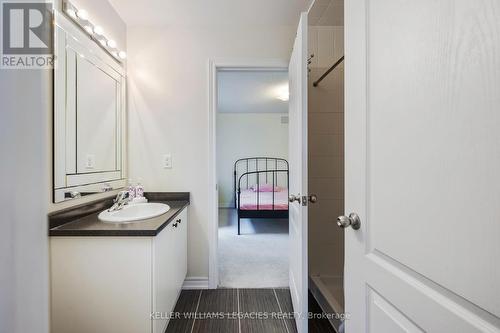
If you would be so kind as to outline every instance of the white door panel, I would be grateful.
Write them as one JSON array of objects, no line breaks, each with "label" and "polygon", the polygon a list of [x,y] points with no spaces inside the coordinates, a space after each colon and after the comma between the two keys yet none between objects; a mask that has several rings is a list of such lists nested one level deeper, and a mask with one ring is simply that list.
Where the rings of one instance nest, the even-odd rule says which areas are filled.
[{"label": "white door panel", "polygon": [[387,332],[422,330],[428,332],[500,332],[500,241],[500,111],[500,2],[494,0],[474,1],[462,0],[420,1],[381,0],[376,1],[357,0],[345,2],[346,34],[345,44],[346,62],[346,213],[355,212],[361,216],[362,226],[359,231],[346,231],[346,311],[351,313],[346,332],[379,332],[381,327]]},{"label": "white door panel", "polygon": [[[289,89],[290,93],[289,108],[289,162],[290,167],[289,182],[289,193],[293,195],[306,195],[307,191],[307,63],[307,14],[302,12],[289,66]],[[289,244],[290,258],[289,262],[290,288],[294,310],[298,315],[296,321],[299,333],[307,332],[308,287],[307,272],[307,207],[298,202],[294,202],[289,204]]]},{"label": "white door panel", "polygon": [[369,289],[368,292],[368,300],[370,332],[375,332],[420,333],[424,332],[396,308],[373,290]]}]

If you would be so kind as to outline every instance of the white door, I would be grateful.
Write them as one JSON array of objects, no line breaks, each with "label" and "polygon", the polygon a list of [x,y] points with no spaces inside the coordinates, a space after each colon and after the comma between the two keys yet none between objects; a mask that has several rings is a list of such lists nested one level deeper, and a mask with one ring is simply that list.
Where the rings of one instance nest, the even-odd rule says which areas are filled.
[{"label": "white door", "polygon": [[307,75],[307,14],[302,12],[289,66],[289,89],[290,93],[289,112],[289,193],[297,199],[289,204],[289,247],[290,251],[289,268],[289,280],[294,312],[298,313],[296,320],[299,333],[307,332],[307,299],[308,295],[307,262],[307,206],[303,204],[302,197],[307,194]]},{"label": "white door", "polygon": [[500,332],[500,2],[496,0],[426,0],[412,1],[390,0],[345,0],[346,157],[345,162],[346,213],[356,212],[361,220],[361,229],[346,228],[345,293],[346,311],[350,316],[346,323],[346,333],[378,332]]}]

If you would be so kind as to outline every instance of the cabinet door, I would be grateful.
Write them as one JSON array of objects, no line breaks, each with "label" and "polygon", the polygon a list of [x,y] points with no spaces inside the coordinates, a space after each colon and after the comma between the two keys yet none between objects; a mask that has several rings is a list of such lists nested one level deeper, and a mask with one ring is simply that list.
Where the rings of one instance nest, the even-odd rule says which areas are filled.
[{"label": "cabinet door", "polygon": [[51,276],[51,333],[87,333],[91,332],[120,333],[151,333],[151,322],[149,316],[151,309],[151,256],[152,238],[140,237],[50,237]]},{"label": "cabinet door", "polygon": [[175,239],[174,243],[175,247],[173,250],[173,254],[176,259],[176,270],[175,274],[176,278],[176,287],[180,290],[184,282],[187,272],[187,220],[188,222],[187,206],[176,218],[177,227]]},{"label": "cabinet door", "polygon": [[187,208],[185,208],[172,222],[154,238],[153,253],[154,262],[153,271],[154,277],[153,288],[153,311],[162,313],[160,319],[155,319],[153,323],[153,333],[163,333],[168,323],[167,315],[173,310],[184,281],[187,271]]},{"label": "cabinet door", "polygon": [[164,331],[168,322],[167,314],[172,310],[177,297],[175,282],[175,269],[176,263],[173,259],[172,252],[172,247],[176,234],[171,222],[167,227],[160,232],[154,239],[153,246],[153,312],[161,314],[160,318],[153,320],[153,333],[160,333]]}]

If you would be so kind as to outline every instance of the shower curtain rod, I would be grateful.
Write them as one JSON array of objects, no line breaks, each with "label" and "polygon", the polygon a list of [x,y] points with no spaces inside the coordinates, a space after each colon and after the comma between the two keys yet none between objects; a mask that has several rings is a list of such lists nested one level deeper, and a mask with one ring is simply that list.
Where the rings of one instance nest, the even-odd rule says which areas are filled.
[{"label": "shower curtain rod", "polygon": [[313,83],[313,86],[316,87],[317,87],[320,82],[332,71],[344,60],[344,56],[343,56],[333,64],[320,78]]}]

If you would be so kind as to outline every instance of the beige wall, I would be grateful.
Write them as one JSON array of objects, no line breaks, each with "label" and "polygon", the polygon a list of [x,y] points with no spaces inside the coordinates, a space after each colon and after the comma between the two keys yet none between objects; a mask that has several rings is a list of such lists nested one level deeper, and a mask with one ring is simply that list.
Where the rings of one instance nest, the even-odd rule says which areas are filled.
[{"label": "beige wall", "polygon": [[51,107],[51,74],[50,70],[0,69],[0,150],[2,154],[0,177],[0,208],[1,212],[0,225],[0,332],[48,332],[48,245],[46,212],[48,199],[49,175],[48,169],[49,151],[47,141]]},{"label": "beige wall", "polygon": [[344,232],[337,227],[335,221],[337,216],[343,215],[344,205],[344,132],[343,64],[333,71],[316,87],[312,87],[312,82],[321,76],[343,53],[343,27],[323,26],[319,27],[309,27],[309,53],[315,55],[310,66],[308,97],[309,124],[308,128],[309,152],[309,192],[318,195],[318,203],[309,206],[309,275],[343,276],[344,243]]},{"label": "beige wall", "polygon": [[[217,145],[216,151],[217,155],[217,178],[219,198],[219,207],[234,207],[234,188],[233,173],[235,161],[240,158],[264,156],[288,159],[288,123],[283,124],[280,119],[288,114],[272,113],[219,113],[217,116],[217,135],[216,139]],[[270,169],[274,167],[274,164],[269,164]],[[265,178],[265,174],[261,175]],[[271,177],[271,173],[267,176]]]},{"label": "beige wall", "polygon": [[[208,272],[209,168],[209,132],[208,83],[209,59],[278,59],[288,62],[296,27],[270,28],[255,26],[226,28],[213,26],[168,27],[129,27],[128,33],[129,117],[129,171],[132,178],[142,177],[147,191],[189,191],[191,195],[191,205],[189,209],[188,246],[188,276],[207,278]],[[163,169],[162,155],[172,153],[173,169]]]}]

